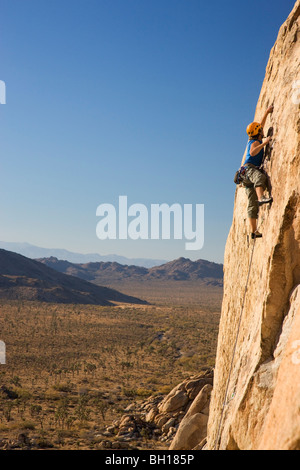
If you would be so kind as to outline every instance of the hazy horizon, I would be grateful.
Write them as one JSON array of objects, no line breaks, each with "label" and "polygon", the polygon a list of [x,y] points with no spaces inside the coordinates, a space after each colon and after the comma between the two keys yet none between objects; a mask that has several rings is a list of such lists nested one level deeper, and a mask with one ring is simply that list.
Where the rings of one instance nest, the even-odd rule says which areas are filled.
[{"label": "hazy horizon", "polygon": [[[208,259],[200,258],[193,260],[188,256],[178,256],[177,258],[165,259],[145,257],[131,258],[114,253],[104,254],[93,252],[74,252],[64,248],[54,247],[46,247],[34,245],[27,242],[11,242],[0,240],[0,249],[11,250],[23,255],[31,258],[48,257],[53,256],[58,257],[62,253],[66,255],[69,254],[69,258],[63,258],[66,260],[73,262],[88,262],[88,258],[90,257],[90,262],[99,261],[94,257],[105,258],[108,262],[110,257],[112,261],[115,261],[122,264],[127,260],[140,261],[138,265],[148,267],[170,262],[182,258],[192,261],[198,261],[200,260],[218,264],[224,264],[222,263],[217,263]],[[37,256],[31,256],[26,252],[26,248],[35,250],[39,250],[42,252],[57,252],[53,254]],[[77,258],[82,257],[82,261],[72,261],[72,258]],[[144,263],[141,261],[147,261]]]}]

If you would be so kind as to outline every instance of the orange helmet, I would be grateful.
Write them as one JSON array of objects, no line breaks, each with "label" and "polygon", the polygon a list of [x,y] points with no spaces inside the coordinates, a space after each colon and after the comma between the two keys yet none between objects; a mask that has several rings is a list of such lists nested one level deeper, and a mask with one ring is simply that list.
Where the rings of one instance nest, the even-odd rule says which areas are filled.
[{"label": "orange helmet", "polygon": [[251,122],[253,123],[249,124],[246,131],[249,137],[251,137],[255,136],[259,134],[260,130],[262,130],[262,127],[260,123],[256,122]]}]

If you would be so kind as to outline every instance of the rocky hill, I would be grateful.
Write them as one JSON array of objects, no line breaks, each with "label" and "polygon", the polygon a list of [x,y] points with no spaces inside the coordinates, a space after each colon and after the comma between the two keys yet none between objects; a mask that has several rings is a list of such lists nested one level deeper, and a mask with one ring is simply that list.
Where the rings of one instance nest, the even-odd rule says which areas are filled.
[{"label": "rocky hill", "polygon": [[147,303],[135,297],[129,296],[121,293],[116,290],[96,285],[78,278],[60,273],[49,267],[39,262],[25,257],[19,254],[0,249],[0,298],[12,300],[35,300],[47,302],[105,305],[113,305],[113,302],[136,303]]},{"label": "rocky hill", "polygon": [[[233,220],[225,251],[224,274],[224,293],[213,388],[208,426],[208,449],[275,450],[300,450],[300,275],[300,77],[300,0],[298,0],[288,18],[280,29],[277,40],[271,51],[265,78],[257,106],[254,120],[259,121],[268,107],[273,104],[275,109],[268,119],[265,130],[272,126],[274,135],[274,146],[264,165],[270,179],[273,205],[260,208],[259,223],[264,238],[256,240],[254,248],[252,241],[247,239],[249,232],[247,217],[247,199],[244,188],[238,187],[236,191]],[[243,311],[242,305],[249,272],[249,280]],[[234,355],[234,345],[237,337],[237,346]],[[231,362],[233,366],[230,375]],[[228,394],[226,389],[228,380]]]},{"label": "rocky hill", "polygon": [[201,280],[211,285],[222,286],[223,280],[223,265],[203,260],[191,261],[190,259],[182,258],[157,266],[150,268],[146,268],[133,265],[124,265],[114,262],[94,262],[82,264],[76,264],[60,260],[54,257],[50,257],[37,260],[46,265],[63,273],[73,275],[98,284],[112,282],[123,281],[128,279],[137,281],[164,280],[176,280],[180,281],[189,280]]}]

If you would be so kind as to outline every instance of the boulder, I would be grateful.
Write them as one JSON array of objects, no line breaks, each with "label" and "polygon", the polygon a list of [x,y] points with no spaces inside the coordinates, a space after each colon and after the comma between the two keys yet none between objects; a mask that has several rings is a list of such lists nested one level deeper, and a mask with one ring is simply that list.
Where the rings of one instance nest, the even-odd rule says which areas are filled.
[{"label": "boulder", "polygon": [[185,416],[182,420],[175,436],[170,446],[170,450],[189,450],[193,448],[206,437],[207,433],[208,412],[207,411],[213,386],[207,383],[201,390],[191,405]]},{"label": "boulder", "polygon": [[174,411],[181,409],[185,407],[189,401],[189,398],[187,394],[184,390],[177,390],[175,394],[167,397],[163,402],[159,408],[161,413],[166,413]]}]

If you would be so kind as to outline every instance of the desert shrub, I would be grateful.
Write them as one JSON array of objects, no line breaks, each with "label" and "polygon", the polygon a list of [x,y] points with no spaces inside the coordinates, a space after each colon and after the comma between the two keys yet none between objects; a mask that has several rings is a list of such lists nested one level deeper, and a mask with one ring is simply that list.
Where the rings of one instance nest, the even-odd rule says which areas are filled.
[{"label": "desert shrub", "polygon": [[69,382],[67,383],[60,383],[53,385],[53,389],[57,391],[62,392],[68,393],[72,391],[73,387],[73,385]]},{"label": "desert shrub", "polygon": [[137,396],[137,392],[136,389],[132,388],[132,389],[127,388],[123,388],[122,393],[123,391],[124,396],[129,398],[133,398]]},{"label": "desert shrub", "polygon": [[23,388],[17,387],[19,388],[15,388],[15,390],[14,390],[17,395],[17,399],[18,398],[25,401],[30,399],[32,396],[32,394],[27,390]]},{"label": "desert shrub", "polygon": [[24,420],[21,425],[21,428],[25,430],[34,430],[35,428],[35,423],[31,421],[27,420]]},{"label": "desert shrub", "polygon": [[89,410],[88,405],[89,397],[86,395],[84,395],[79,398],[77,405],[75,409],[75,415],[76,417],[82,425],[87,423],[89,421],[91,410]]},{"label": "desert shrub", "polygon": [[146,389],[142,388],[137,388],[135,391],[137,397],[145,398],[151,396],[153,394],[153,390]]},{"label": "desert shrub", "polygon": [[31,417],[36,417],[40,414],[42,410],[42,406],[35,404],[31,404],[30,407],[30,413]]}]

